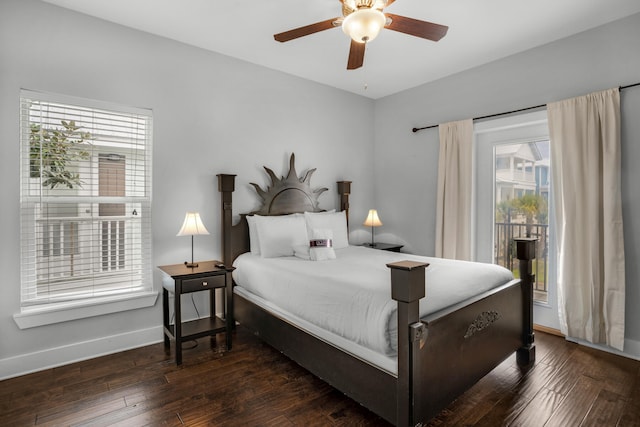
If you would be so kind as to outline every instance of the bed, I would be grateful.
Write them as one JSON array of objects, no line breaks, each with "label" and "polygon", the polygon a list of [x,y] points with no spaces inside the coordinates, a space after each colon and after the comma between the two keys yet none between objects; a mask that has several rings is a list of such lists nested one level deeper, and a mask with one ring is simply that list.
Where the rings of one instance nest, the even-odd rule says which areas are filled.
[{"label": "bed", "polygon": [[[252,221],[251,234],[255,232],[251,215],[241,215],[238,223],[233,225],[233,193],[235,189],[235,175],[219,174],[218,187],[221,194],[223,263],[236,266],[234,281],[245,282],[254,262],[263,270],[266,281],[253,290],[234,283],[233,303],[227,307],[227,315],[311,372],[396,426],[415,426],[426,422],[515,351],[518,364],[523,367],[531,366],[536,361],[532,318],[533,280],[531,265],[535,250],[535,240],[521,239],[515,241],[521,279],[509,278],[470,294],[461,293],[458,298],[437,303],[429,309],[425,309],[436,296],[430,293],[430,280],[446,269],[458,270],[458,276],[448,281],[454,285],[466,279],[464,270],[446,261],[359,247],[341,247],[332,252],[336,259],[319,263],[298,260],[298,254],[282,254],[264,262],[262,254],[253,253],[249,222]],[[384,321],[392,324],[393,333],[384,333],[393,348],[384,350],[389,343],[359,341],[361,336],[381,334],[363,329],[369,326],[355,325],[350,333],[359,338],[346,338],[330,329],[341,325],[316,327],[304,317],[311,310],[307,307],[295,313],[295,307],[269,300],[269,288],[279,289],[281,301],[285,300],[293,288],[289,282],[311,284],[311,289],[323,288],[342,297],[337,302],[350,302],[354,297],[345,292],[343,283],[332,288],[328,283],[341,280],[352,264],[355,273],[357,261],[348,265],[349,258],[362,259],[362,251],[367,251],[364,257],[383,265],[357,270],[356,275],[367,279],[362,282],[378,282],[380,274],[386,274],[386,282],[375,287],[381,293],[380,286],[386,287],[386,301],[379,301],[387,317]],[[299,178],[295,169],[295,157],[291,154],[288,174],[279,178],[270,168],[264,167],[272,183],[266,190],[252,183],[263,203],[256,213],[259,217],[273,217],[281,223],[285,217],[321,215],[317,199],[327,188],[311,189],[310,180],[314,168]],[[343,212],[347,223],[351,182],[341,180],[336,184],[341,202],[336,212]],[[298,267],[309,264],[320,270],[309,274],[304,267],[298,272],[304,276],[277,276],[288,265]],[[324,301],[325,294],[307,294],[315,301]],[[318,285],[313,285],[314,278],[303,274],[323,276]],[[333,279],[324,273],[332,268],[337,272]],[[378,293],[362,300],[380,299]],[[394,315],[387,315],[391,304]],[[371,270],[378,270],[374,279]]]}]

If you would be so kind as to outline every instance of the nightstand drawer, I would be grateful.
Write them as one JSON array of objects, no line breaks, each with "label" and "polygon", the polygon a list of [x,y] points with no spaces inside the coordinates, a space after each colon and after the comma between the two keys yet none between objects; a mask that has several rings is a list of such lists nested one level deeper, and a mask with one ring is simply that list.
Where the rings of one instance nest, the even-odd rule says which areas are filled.
[{"label": "nightstand drawer", "polygon": [[225,274],[219,275],[207,276],[194,279],[190,279],[182,280],[182,293],[194,292],[198,291],[207,290],[213,288],[218,288],[225,287]]}]

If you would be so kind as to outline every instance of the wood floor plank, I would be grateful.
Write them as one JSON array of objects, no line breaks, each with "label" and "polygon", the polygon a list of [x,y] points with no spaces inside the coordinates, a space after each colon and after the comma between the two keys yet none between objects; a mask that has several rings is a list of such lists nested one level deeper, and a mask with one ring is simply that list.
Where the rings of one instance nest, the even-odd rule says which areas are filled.
[{"label": "wood floor plank", "polygon": [[602,389],[582,422],[581,427],[590,427],[613,426],[617,425],[626,404],[627,400],[618,394]]},{"label": "wood floor plank", "polygon": [[640,405],[628,402],[627,402],[619,421],[616,427],[640,427]]},{"label": "wood floor plank", "polygon": [[0,424],[4,427],[16,427],[31,426],[35,425],[36,419],[35,414],[28,412],[20,412],[22,413],[4,414],[4,413],[0,415]]},{"label": "wood floor plank", "polygon": [[515,427],[543,426],[551,417],[556,409],[560,404],[564,396],[553,390],[543,387],[536,395],[515,418],[509,425]]},{"label": "wood floor plank", "polygon": [[557,370],[555,374],[546,385],[546,387],[553,390],[562,396],[566,395],[575,387],[576,383],[583,374],[590,369],[589,367],[584,365],[583,361],[580,357],[576,357],[575,353],[571,353],[571,356],[565,361],[561,365]]},{"label": "wood floor plank", "polygon": [[143,425],[137,417],[142,416],[143,419],[148,419],[148,409],[143,405],[136,405],[134,406],[127,406],[115,408],[113,410],[99,414],[93,414],[92,418],[81,424],[93,427],[111,427],[116,425],[133,426],[137,424],[138,425]]},{"label": "wood floor plank", "polygon": [[574,388],[567,394],[551,417],[545,425],[547,427],[561,427],[580,426],[588,412],[589,412],[603,387],[598,381],[582,375],[576,382]]},{"label": "wood floor plank", "polygon": [[117,413],[113,414],[114,420],[109,423],[103,425],[110,427],[122,427],[161,426],[184,427],[184,425],[192,425],[190,424],[184,424],[180,419],[177,413],[163,410],[162,408],[149,408],[141,405],[135,412],[129,412],[127,417],[121,417],[122,413]]},{"label": "wood floor plank", "polygon": [[605,353],[591,348],[584,348],[581,353],[586,355],[585,362],[591,369],[584,374],[603,382],[603,387],[612,392],[627,397],[631,394],[636,382],[636,377],[638,372],[637,361],[617,355],[609,353]]},{"label": "wood floor plank", "polygon": [[[461,425],[476,425],[486,416],[496,410],[496,406],[504,399],[512,393],[513,386],[522,380],[523,375],[520,371],[513,369],[498,373],[492,372],[482,379],[473,387],[477,393],[480,389],[487,390],[480,394],[480,399],[466,415],[460,419]],[[495,380],[485,383],[485,380],[493,379]]]},{"label": "wood floor plank", "polygon": [[[234,333],[234,349],[226,353],[224,335],[197,340],[197,347],[183,351],[183,366],[175,365],[173,347],[167,353],[162,343],[6,380],[0,382],[0,425],[21,427],[36,425],[77,425],[135,427],[146,426],[231,426],[248,425],[271,426],[371,426],[389,427],[388,423],[311,374],[239,326]],[[519,370],[514,357],[509,358],[435,417],[428,425],[433,427],[484,426],[512,426],[535,427],[545,425],[594,425],[624,427],[640,427],[640,362],[607,354],[570,343],[559,337],[537,332],[536,338],[539,360],[531,370]]]},{"label": "wood floor plank", "polygon": [[[569,342],[559,337],[547,334],[537,332],[535,333],[536,353],[536,363],[542,363],[558,367],[563,363],[567,361],[573,352],[579,349],[578,344]],[[565,344],[561,346],[554,345],[559,338]]]},{"label": "wood floor plank", "polygon": [[478,427],[493,427],[499,425],[510,425],[531,402],[544,386],[556,372],[556,368],[545,364],[540,364],[533,367],[512,386],[510,390],[503,394],[499,400],[490,411],[477,421],[474,425]]},{"label": "wood floor plank", "polygon": [[640,427],[640,368],[639,366],[635,379],[635,383],[630,395],[624,408],[623,409],[622,414],[617,427]]},{"label": "wood floor plank", "polygon": [[41,414],[39,413],[36,420],[36,425],[41,426],[59,426],[85,423],[95,417],[126,407],[124,400],[120,398],[110,401],[97,403],[93,405],[89,405],[81,409],[75,408],[66,408],[62,410],[56,410],[46,411]]},{"label": "wood floor plank", "polygon": [[[522,378],[514,387],[514,391],[519,401],[526,405],[535,397],[540,390],[554,378],[557,373],[557,367],[552,366],[545,364],[540,364],[531,368],[527,375]],[[517,414],[516,414],[510,418],[514,418]]]}]

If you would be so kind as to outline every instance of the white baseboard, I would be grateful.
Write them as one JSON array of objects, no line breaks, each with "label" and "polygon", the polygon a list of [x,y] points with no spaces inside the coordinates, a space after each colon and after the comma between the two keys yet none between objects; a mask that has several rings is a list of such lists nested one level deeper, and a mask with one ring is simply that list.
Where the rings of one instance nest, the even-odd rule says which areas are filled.
[{"label": "white baseboard", "polygon": [[156,326],[151,328],[138,330],[125,333],[72,344],[8,358],[0,359],[0,380],[15,377],[26,374],[56,367],[101,356],[157,343],[163,341],[163,326]]},{"label": "white baseboard", "polygon": [[640,360],[640,341],[628,339],[625,339],[625,352],[621,354],[636,360]]}]

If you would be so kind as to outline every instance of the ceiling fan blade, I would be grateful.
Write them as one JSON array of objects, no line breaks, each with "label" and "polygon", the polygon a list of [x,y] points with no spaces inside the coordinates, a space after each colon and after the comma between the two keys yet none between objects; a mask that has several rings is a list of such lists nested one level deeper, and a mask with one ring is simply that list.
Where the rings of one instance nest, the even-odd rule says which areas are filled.
[{"label": "ceiling fan blade", "polygon": [[387,0],[387,1],[384,7],[388,7],[389,6],[396,1],[394,0]]},{"label": "ceiling fan blade", "polygon": [[366,43],[359,43],[351,40],[350,50],[348,60],[347,70],[351,70],[359,68],[363,65]]},{"label": "ceiling fan blade", "polygon": [[333,18],[328,20],[301,27],[284,32],[273,35],[276,41],[283,42],[289,41],[294,39],[336,27],[337,25],[333,24],[340,18]]},{"label": "ceiling fan blade", "polygon": [[388,13],[385,13],[386,17],[391,18],[391,23],[386,26],[385,28],[429,40],[437,41],[446,35],[449,27],[429,22],[392,14]]}]

